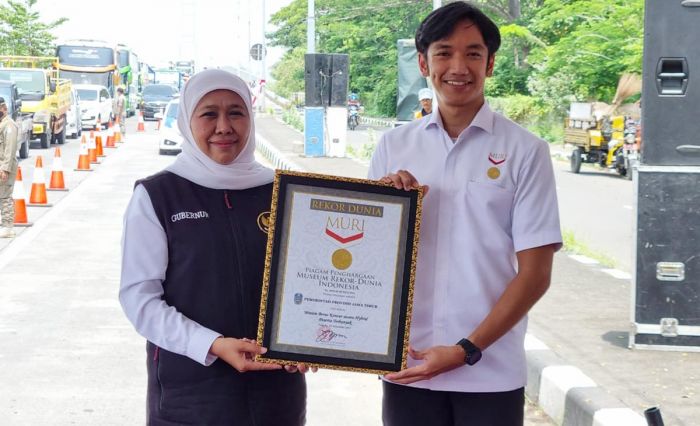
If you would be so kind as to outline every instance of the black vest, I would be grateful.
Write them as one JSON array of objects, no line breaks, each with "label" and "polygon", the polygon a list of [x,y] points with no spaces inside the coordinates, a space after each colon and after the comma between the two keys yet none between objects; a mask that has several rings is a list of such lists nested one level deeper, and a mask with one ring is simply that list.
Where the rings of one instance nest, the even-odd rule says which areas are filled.
[{"label": "black vest", "polygon": [[[267,237],[267,220],[271,202],[272,184],[241,190],[216,190],[200,186],[169,172],[163,172],[139,181],[148,193],[159,221],[167,236],[169,261],[163,286],[165,301],[190,319],[227,337],[256,339]],[[149,383],[149,424],[276,424],[299,424],[296,419],[304,420],[305,384],[302,376],[281,371],[240,373],[223,361],[219,360],[207,368],[185,356],[178,355],[156,347],[149,342],[147,346]],[[279,403],[280,398],[291,398],[292,406],[282,407],[275,405],[259,410],[262,417],[256,415],[251,405]],[[292,417],[275,417],[289,414],[280,411],[291,410]],[[262,393],[257,397],[252,388]],[[250,416],[251,422],[243,421]]]}]

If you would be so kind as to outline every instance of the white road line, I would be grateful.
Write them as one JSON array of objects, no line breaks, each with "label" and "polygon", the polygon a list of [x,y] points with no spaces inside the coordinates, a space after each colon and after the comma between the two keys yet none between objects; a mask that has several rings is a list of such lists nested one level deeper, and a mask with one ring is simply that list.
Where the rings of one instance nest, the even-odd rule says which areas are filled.
[{"label": "white road line", "polygon": [[630,210],[633,210],[633,206],[629,205],[623,205],[623,208]]},{"label": "white road line", "polygon": [[580,255],[569,255],[569,257],[579,262],[584,264],[591,265],[598,264],[599,262],[593,259],[586,256]]},{"label": "white road line", "polygon": [[647,426],[647,422],[640,414],[636,413],[629,408],[604,408],[606,409],[601,409],[595,412],[592,426],[617,426],[621,425],[630,426]]},{"label": "white road line", "polygon": [[620,270],[614,269],[602,269],[602,271],[614,277],[615,278],[625,280],[629,280],[632,278],[630,274],[626,272]]}]

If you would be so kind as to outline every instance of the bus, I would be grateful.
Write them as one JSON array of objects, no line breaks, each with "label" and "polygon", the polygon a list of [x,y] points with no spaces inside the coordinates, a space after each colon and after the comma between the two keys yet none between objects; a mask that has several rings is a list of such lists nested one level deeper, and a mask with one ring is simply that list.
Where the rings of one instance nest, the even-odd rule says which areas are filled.
[{"label": "bus", "polygon": [[140,94],[142,90],[143,82],[141,78],[140,65],[138,57],[129,47],[119,44],[117,47],[117,59],[120,78],[121,83],[125,90],[126,106],[126,112],[127,116],[134,115],[138,106]]},{"label": "bus", "polygon": [[71,80],[75,84],[94,84],[101,85],[107,88],[110,94],[114,97],[116,87],[121,81],[118,71],[116,49],[110,44],[104,41],[80,39],[67,41],[57,45],[56,52],[60,77]]}]

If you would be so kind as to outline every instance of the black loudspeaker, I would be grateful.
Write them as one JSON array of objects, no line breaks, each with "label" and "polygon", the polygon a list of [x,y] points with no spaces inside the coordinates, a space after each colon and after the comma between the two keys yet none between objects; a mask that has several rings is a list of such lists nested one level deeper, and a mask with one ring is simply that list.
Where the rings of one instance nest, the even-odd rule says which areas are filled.
[{"label": "black loudspeaker", "polygon": [[700,137],[697,130],[698,114],[700,107],[700,50],[697,45],[700,38],[700,2],[695,0],[646,0],[645,5],[642,109],[642,163],[649,165],[700,165]]},{"label": "black loudspeaker", "polygon": [[305,105],[308,107],[345,106],[347,101],[348,80],[349,72],[349,62],[348,55],[342,54],[305,54]]},{"label": "black loudspeaker", "polygon": [[330,106],[346,106],[347,102],[347,97],[349,77],[349,56],[346,54],[331,54],[331,70],[330,85],[331,89],[330,94]]}]

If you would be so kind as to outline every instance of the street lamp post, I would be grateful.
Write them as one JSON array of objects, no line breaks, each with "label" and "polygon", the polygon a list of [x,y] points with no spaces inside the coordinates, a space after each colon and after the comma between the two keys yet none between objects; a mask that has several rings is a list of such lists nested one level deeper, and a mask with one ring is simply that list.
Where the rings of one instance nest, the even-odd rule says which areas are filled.
[{"label": "street lamp post", "polygon": [[315,53],[315,5],[314,0],[308,0],[307,9],[308,7],[307,16],[307,53]]}]

